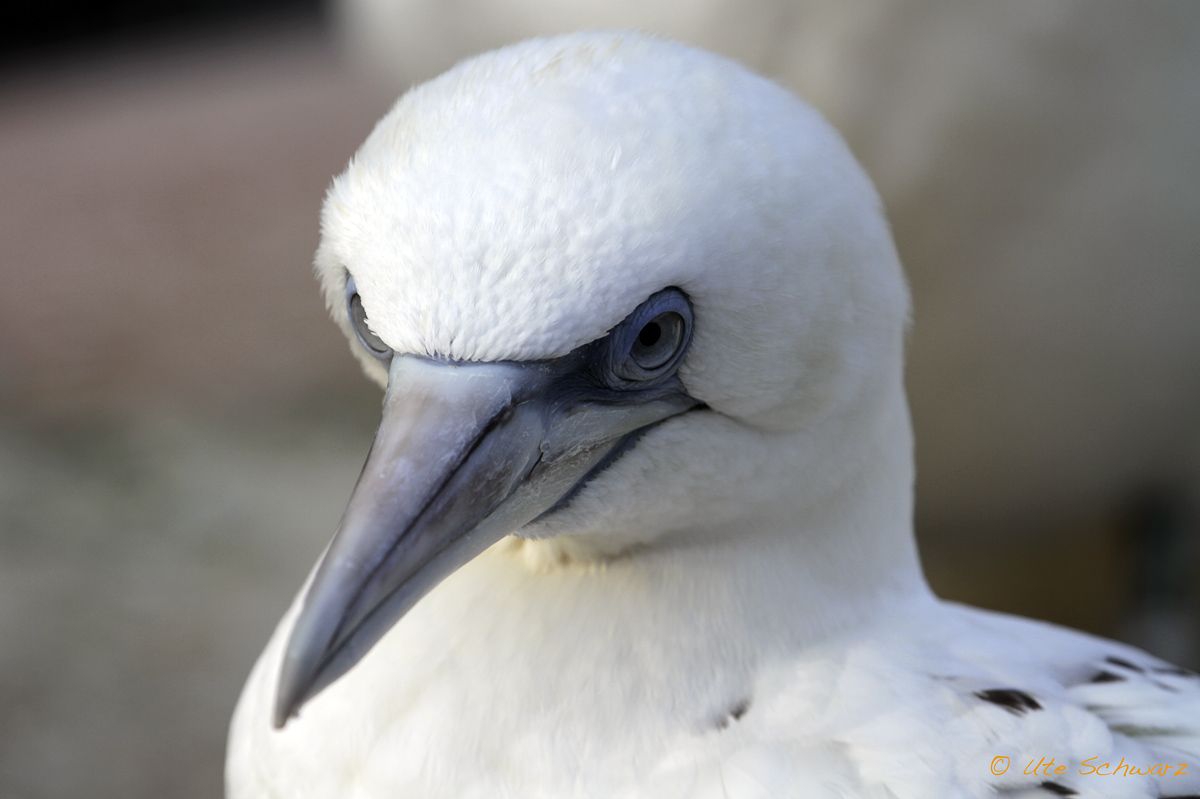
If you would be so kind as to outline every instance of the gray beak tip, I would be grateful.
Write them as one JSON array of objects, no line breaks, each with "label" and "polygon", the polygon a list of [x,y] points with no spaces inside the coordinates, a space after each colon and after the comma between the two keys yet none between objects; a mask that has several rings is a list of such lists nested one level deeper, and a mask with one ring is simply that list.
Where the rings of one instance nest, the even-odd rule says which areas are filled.
[{"label": "gray beak tip", "polygon": [[289,707],[290,703],[285,700],[276,704],[272,716],[272,727],[276,730],[282,730],[286,725],[294,713],[293,709]]},{"label": "gray beak tip", "polygon": [[275,697],[275,702],[272,712],[272,727],[276,730],[282,730],[287,724],[298,712],[303,699],[297,690],[294,680],[286,680],[282,676]]},{"label": "gray beak tip", "polygon": [[306,686],[311,684],[312,680],[299,672],[300,665],[292,655],[290,645],[284,654],[274,698],[271,721],[273,729],[282,730],[291,719],[295,717],[306,700],[309,690]]}]

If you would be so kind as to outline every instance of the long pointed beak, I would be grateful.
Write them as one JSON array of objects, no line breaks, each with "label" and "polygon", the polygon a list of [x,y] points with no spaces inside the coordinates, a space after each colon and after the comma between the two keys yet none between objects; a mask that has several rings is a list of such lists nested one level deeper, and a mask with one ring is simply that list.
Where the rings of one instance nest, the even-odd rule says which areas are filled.
[{"label": "long pointed beak", "polygon": [[589,475],[631,433],[695,406],[695,401],[680,395],[659,396],[636,404],[590,402],[547,363],[449,364],[398,356],[392,361],[380,428],[339,527],[314,574],[284,652],[272,721],[278,729],[306,702],[353,667],[410,608],[441,581],[492,544],[546,512]]}]

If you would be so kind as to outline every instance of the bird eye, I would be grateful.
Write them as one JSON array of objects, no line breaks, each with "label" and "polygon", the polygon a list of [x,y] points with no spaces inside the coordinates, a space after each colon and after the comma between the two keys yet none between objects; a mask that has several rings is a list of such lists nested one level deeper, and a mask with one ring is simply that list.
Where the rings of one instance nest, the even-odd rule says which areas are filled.
[{"label": "bird eye", "polygon": [[392,354],[390,347],[377,335],[369,329],[365,310],[355,285],[353,278],[348,278],[346,287],[349,317],[359,342],[376,358],[385,359],[390,358]]},{"label": "bird eye", "polygon": [[671,360],[682,338],[684,330],[684,322],[681,316],[674,312],[666,312],[649,321],[641,328],[631,347],[630,356],[639,367],[648,371],[657,370]]},{"label": "bird eye", "polygon": [[643,382],[660,378],[670,373],[679,362],[690,340],[692,317],[691,304],[679,289],[667,288],[651,296],[613,332],[610,347],[610,371],[621,382]]}]

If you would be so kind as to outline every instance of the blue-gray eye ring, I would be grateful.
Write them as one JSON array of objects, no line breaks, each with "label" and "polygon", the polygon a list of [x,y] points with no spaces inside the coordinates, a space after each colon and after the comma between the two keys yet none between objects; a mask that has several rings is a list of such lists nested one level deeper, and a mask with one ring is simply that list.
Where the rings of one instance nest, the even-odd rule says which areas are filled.
[{"label": "blue-gray eye ring", "polygon": [[609,365],[610,373],[622,383],[643,383],[660,379],[674,372],[690,342],[692,323],[692,308],[687,296],[679,289],[672,287],[657,292],[640,305],[611,335]]},{"label": "blue-gray eye ring", "polygon": [[392,355],[392,350],[380,337],[371,330],[368,324],[366,313],[352,277],[347,277],[346,290],[348,306],[348,314],[356,335],[361,345],[375,357],[381,359],[389,359]]},{"label": "blue-gray eye ring", "polygon": [[637,366],[648,372],[660,369],[671,360],[683,338],[685,322],[677,312],[669,311],[657,316],[644,324],[631,345],[630,356]]}]

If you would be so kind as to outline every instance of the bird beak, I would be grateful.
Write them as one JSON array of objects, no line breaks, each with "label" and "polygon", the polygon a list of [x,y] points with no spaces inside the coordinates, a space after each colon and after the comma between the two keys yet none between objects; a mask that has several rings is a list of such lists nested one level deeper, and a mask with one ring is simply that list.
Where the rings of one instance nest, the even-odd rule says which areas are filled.
[{"label": "bird beak", "polygon": [[354,666],[399,619],[442,580],[504,536],[524,526],[565,498],[634,432],[694,407],[697,403],[681,393],[656,395],[633,402],[598,401],[552,361],[530,363],[452,364],[399,355],[392,360],[380,427],[339,527],[315,571],[288,640],[281,665],[273,722],[280,729],[302,705]]}]

